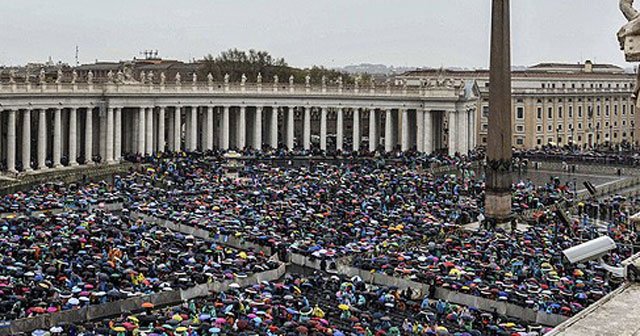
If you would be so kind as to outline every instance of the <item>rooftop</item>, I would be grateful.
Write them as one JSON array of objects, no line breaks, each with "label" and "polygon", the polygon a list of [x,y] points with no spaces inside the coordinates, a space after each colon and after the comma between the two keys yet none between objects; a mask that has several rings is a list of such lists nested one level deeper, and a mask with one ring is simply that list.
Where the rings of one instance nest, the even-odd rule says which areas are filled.
[{"label": "rooftop", "polygon": [[[588,61],[587,62],[574,64],[566,63],[540,63],[526,68],[512,67],[512,76],[516,78],[541,78],[558,77],[565,78],[578,77],[582,78],[623,77],[631,79],[635,78],[634,74],[625,72],[623,68],[610,64],[594,64]],[[489,77],[489,69],[462,69],[424,68],[406,72],[400,76],[404,77],[421,76],[433,76],[442,75],[448,77],[485,78]]]},{"label": "rooftop", "polygon": [[591,306],[571,319],[563,323],[546,335],[549,336],[591,336],[589,335],[607,336],[640,335],[640,310],[636,310],[640,301],[640,283],[628,283]]}]

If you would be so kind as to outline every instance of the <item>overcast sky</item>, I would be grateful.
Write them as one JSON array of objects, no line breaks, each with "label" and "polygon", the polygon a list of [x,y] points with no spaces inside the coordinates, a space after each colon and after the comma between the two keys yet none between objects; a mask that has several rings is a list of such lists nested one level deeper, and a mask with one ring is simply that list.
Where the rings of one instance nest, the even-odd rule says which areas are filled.
[{"label": "overcast sky", "polygon": [[[0,64],[14,64],[51,59],[74,63],[76,44],[80,49],[80,63],[89,63],[97,60],[117,60],[130,59],[145,49],[158,49],[162,57],[186,60],[232,48],[266,50],[296,66],[323,65],[331,67],[365,62],[404,66],[433,66],[487,67],[489,51],[490,0],[16,0],[2,0],[2,17],[0,21]],[[513,65],[528,65],[544,61],[576,63],[588,59],[627,66],[619,49],[615,33],[625,22],[615,0],[513,0],[512,5]]]}]

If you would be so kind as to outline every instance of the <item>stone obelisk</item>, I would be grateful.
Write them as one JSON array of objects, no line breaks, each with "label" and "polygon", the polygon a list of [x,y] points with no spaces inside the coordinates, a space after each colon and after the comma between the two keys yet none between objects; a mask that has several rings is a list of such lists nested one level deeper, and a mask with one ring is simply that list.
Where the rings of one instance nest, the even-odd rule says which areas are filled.
[{"label": "stone obelisk", "polygon": [[491,220],[495,220],[498,224],[507,222],[511,216],[511,188],[512,182],[511,173],[512,145],[511,77],[510,24],[510,11],[509,0],[492,0],[492,16],[490,70],[489,105],[487,153],[486,186],[485,211],[486,217]]}]

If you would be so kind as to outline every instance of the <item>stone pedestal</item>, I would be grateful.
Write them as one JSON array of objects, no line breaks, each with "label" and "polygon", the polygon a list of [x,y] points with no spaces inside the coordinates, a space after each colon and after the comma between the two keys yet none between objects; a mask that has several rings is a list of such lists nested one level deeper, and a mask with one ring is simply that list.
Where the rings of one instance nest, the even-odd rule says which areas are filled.
[{"label": "stone pedestal", "polygon": [[624,48],[625,58],[627,62],[640,62],[640,35],[629,35],[624,37]]},{"label": "stone pedestal", "polygon": [[485,199],[485,207],[492,210],[490,214],[489,212],[487,218],[495,220],[499,224],[505,223],[510,221],[511,217],[511,213],[512,197],[510,190],[509,192],[497,192],[487,193]]}]

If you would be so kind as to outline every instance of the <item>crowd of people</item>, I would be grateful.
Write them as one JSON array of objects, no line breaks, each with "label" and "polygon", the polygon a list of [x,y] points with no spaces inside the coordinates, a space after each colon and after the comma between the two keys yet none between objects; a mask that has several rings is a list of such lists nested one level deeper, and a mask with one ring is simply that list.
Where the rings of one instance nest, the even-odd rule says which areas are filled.
[{"label": "crowd of people", "polygon": [[127,214],[117,216],[98,209],[90,212],[76,211],[31,217],[21,216],[0,221],[0,308],[2,319],[11,320],[71,309],[164,291],[190,288],[197,284],[246,276],[250,274],[276,268],[279,263],[271,261],[263,254],[237,250],[173,232],[141,221],[132,220]]},{"label": "crowd of people", "polygon": [[[231,280],[278,267],[268,253],[236,249],[219,243],[220,239],[203,240],[171,231],[152,221],[134,220],[133,211],[208,231],[211,238],[230,236],[270,248],[283,262],[291,252],[326,261],[345,257],[353,267],[425,283],[431,286],[512,303],[553,314],[573,315],[619,285],[594,263],[571,265],[563,260],[561,251],[582,241],[590,234],[583,225],[564,221],[545,207],[573,199],[573,189],[555,179],[542,186],[525,179],[514,184],[513,206],[516,211],[538,210],[527,231],[502,229],[473,231],[464,228],[483,214],[484,180],[471,166],[476,157],[458,157],[411,155],[330,161],[311,160],[300,165],[272,163],[255,155],[243,164],[239,177],[228,174],[229,166],[220,153],[209,155],[175,155],[168,157],[146,157],[141,168],[104,182],[70,185],[50,183],[22,192],[6,195],[0,212],[17,214],[0,218],[0,309],[5,320],[34,316],[153,293],[187,288],[211,281]],[[322,335],[428,335],[432,334],[507,335],[532,331],[526,324],[435,299],[432,293],[401,293],[394,289],[371,288],[356,280],[290,277],[282,283],[262,283],[247,292],[238,288],[193,301],[184,306],[154,311],[158,318],[146,324],[131,321],[130,317],[62,329],[69,335],[117,334],[136,335],[142,330],[160,335],[188,335],[249,334],[283,335],[304,333]],[[632,231],[614,224],[608,233],[619,242],[635,241]],[[608,262],[614,265],[630,255],[633,248],[624,244],[608,256]],[[101,207],[107,202],[123,202],[125,209],[116,215]],[[271,311],[265,311],[244,302],[246,298],[269,303]],[[454,171],[436,175],[426,168],[449,165]],[[63,209],[57,213],[33,215],[36,210]],[[315,317],[316,302],[327,319]],[[396,316],[398,305],[411,314]],[[273,303],[276,292],[285,309]],[[186,320],[199,322],[200,326],[182,325]],[[212,320],[193,319],[208,314]],[[227,321],[218,325],[212,322],[221,318]],[[180,315],[181,320],[173,323],[173,316]],[[230,322],[227,313],[235,310]]]},{"label": "crowd of people", "polygon": [[[540,326],[528,326],[523,323],[492,312],[483,312],[471,307],[451,304],[441,300],[432,300],[420,293],[414,293],[410,290],[401,291],[396,288],[367,285],[358,278],[349,279],[342,277],[315,273],[309,276],[288,273],[281,281],[259,283],[245,288],[232,284],[228,291],[213,294],[207,297],[194,299],[177,306],[156,309],[151,303],[144,303],[145,311],[75,326],[55,326],[49,331],[54,335],[68,335],[81,336],[104,335],[128,336],[133,335],[191,336],[240,335],[296,335],[370,336],[431,335],[539,335],[546,330]],[[40,333],[48,332],[40,329]]]}]

